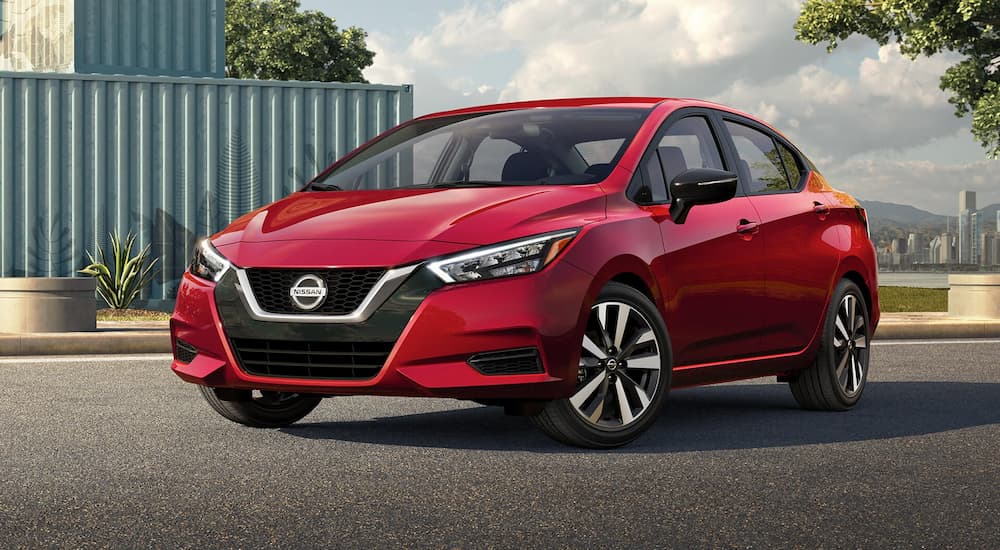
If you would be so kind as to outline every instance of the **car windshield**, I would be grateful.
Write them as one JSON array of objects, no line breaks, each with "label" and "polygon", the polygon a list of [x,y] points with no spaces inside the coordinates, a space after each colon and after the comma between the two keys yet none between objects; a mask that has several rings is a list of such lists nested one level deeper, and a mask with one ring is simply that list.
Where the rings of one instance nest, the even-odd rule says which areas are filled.
[{"label": "car windshield", "polygon": [[547,108],[488,113],[474,113],[416,121],[384,136],[312,182],[309,190],[363,190],[408,187],[486,186],[597,183],[608,176],[648,114],[649,108]]}]

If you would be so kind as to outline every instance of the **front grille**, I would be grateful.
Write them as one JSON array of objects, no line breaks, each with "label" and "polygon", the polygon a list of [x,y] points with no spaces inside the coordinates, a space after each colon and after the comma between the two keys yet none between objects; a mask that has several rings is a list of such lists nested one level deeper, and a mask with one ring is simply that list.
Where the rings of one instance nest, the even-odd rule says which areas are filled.
[{"label": "front grille", "polygon": [[535,374],[544,372],[536,348],[523,348],[507,350],[477,354],[468,360],[468,364],[484,375],[500,375]]},{"label": "front grille", "polygon": [[[301,314],[346,315],[351,313],[359,307],[372,288],[385,272],[385,269],[345,269],[315,270],[263,269],[247,269],[246,273],[254,296],[262,309],[270,313],[281,314]],[[314,275],[324,280],[327,288],[327,298],[319,308],[309,311],[304,311],[293,305],[289,292],[293,284],[301,277],[306,275]]]},{"label": "front grille", "polygon": [[175,359],[182,363],[188,364],[192,362],[198,353],[195,347],[183,340],[177,338],[175,345],[174,355]]},{"label": "front grille", "polygon": [[320,342],[234,338],[231,342],[238,361],[245,372],[261,376],[353,380],[363,380],[375,377],[385,363],[394,344],[390,342]]}]

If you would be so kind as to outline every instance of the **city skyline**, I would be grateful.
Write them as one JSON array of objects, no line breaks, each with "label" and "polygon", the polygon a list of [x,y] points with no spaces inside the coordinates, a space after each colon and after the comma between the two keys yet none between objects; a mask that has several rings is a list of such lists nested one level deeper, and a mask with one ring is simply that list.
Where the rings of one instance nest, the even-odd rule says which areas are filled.
[{"label": "city skyline", "polygon": [[949,228],[925,244],[921,234],[912,232],[905,238],[894,238],[878,249],[878,264],[884,267],[901,267],[925,264],[979,266],[989,268],[1000,265],[1000,210],[997,211],[997,223],[990,232],[986,230],[985,213],[977,209],[977,195],[975,191],[964,190],[959,192],[957,224],[954,233],[950,228],[950,222],[945,226]]}]

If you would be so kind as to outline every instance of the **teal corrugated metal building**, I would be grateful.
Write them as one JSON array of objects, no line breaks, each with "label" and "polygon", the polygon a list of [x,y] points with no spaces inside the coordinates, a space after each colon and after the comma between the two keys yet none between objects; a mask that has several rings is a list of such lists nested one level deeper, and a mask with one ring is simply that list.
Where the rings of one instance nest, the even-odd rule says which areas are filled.
[{"label": "teal corrugated metal building", "polygon": [[223,77],[225,73],[225,44],[224,40],[225,0],[0,0],[0,70],[160,76]]},{"label": "teal corrugated metal building", "polygon": [[70,276],[86,263],[85,252],[105,242],[109,230],[135,231],[163,262],[163,270],[148,296],[152,307],[169,305],[195,238],[217,231],[237,216],[295,190],[326,165],[378,133],[412,117],[413,99],[411,87],[190,78],[45,74],[0,72],[0,276]]},{"label": "teal corrugated metal building", "polygon": [[79,73],[94,73],[136,75],[223,77],[225,72],[224,13],[226,0],[75,0],[74,14],[75,26],[75,71]]}]

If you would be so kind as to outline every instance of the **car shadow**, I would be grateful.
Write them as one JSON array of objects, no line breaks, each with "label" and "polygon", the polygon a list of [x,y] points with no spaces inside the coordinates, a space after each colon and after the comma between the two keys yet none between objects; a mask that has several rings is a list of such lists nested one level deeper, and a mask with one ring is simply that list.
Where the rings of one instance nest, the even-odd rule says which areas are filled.
[{"label": "car shadow", "polygon": [[[655,453],[762,448],[885,439],[938,433],[952,430],[1000,423],[1000,384],[948,382],[876,382],[866,386],[864,397],[857,407],[846,413],[805,411],[798,409],[785,384],[757,384],[704,387],[673,392],[661,416],[645,435],[630,445],[615,452]],[[558,453],[595,451],[570,448],[550,440],[523,418],[505,416],[498,407],[475,407],[445,411],[344,422],[300,423],[281,431],[296,437],[403,446]]]}]

